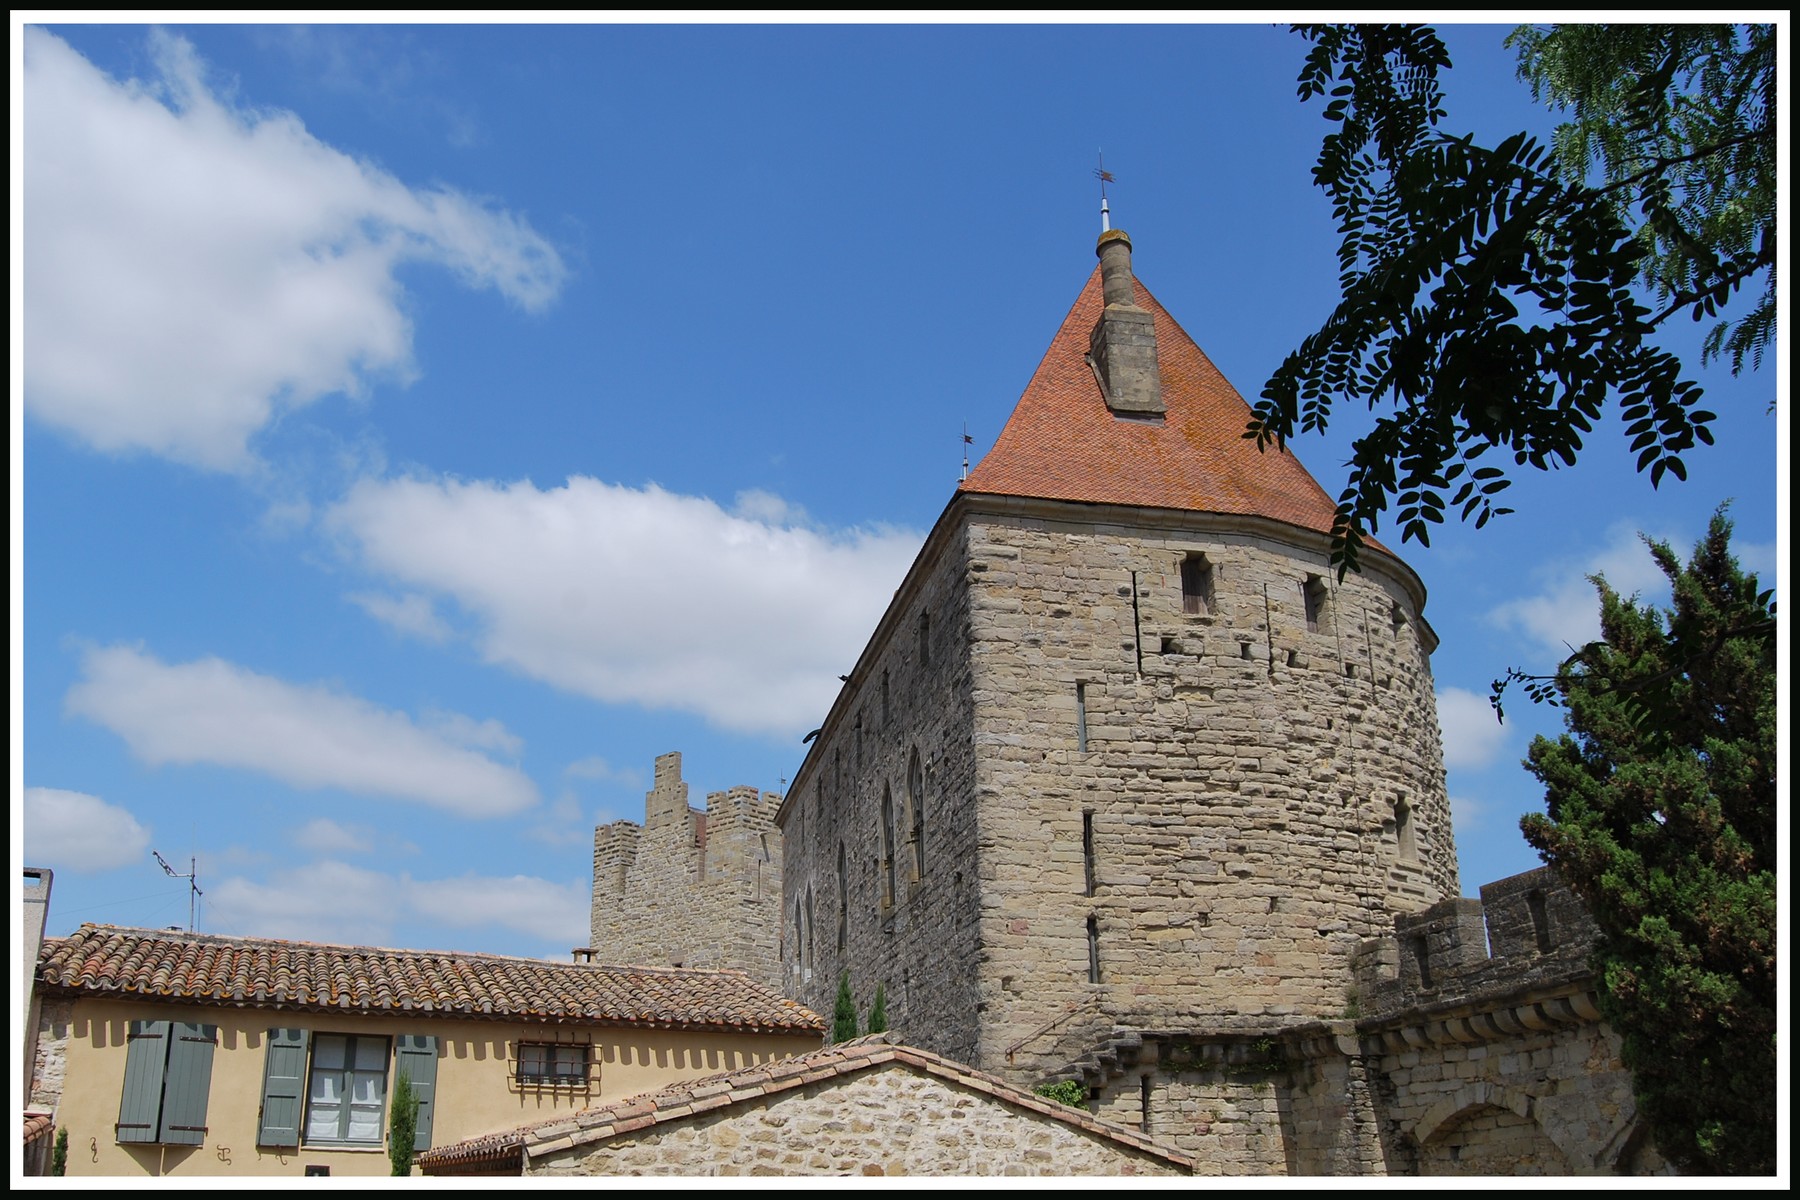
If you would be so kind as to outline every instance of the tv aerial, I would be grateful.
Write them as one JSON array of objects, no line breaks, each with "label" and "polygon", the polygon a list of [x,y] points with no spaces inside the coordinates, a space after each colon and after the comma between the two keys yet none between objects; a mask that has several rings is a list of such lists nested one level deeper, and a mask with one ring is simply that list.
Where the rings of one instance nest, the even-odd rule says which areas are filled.
[{"label": "tv aerial", "polygon": [[196,899],[204,893],[197,887],[197,870],[194,858],[190,857],[190,872],[183,874],[178,872],[156,851],[152,849],[153,856],[168,876],[179,879],[187,879],[190,885],[190,917],[188,925],[188,932],[193,934],[195,925]]}]

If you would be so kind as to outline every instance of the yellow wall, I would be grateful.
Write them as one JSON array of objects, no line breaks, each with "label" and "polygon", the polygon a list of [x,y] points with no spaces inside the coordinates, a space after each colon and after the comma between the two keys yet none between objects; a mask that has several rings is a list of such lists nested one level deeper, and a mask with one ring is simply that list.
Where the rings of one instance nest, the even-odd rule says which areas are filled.
[{"label": "yellow wall", "polygon": [[[69,1028],[65,1083],[56,1123],[69,1131],[68,1175],[303,1175],[304,1165],[329,1165],[332,1176],[390,1174],[386,1150],[301,1149],[290,1151],[256,1147],[267,1029],[298,1026],[317,1034],[435,1035],[439,1048],[432,1144],[436,1147],[471,1136],[500,1131],[695,1078],[819,1048],[820,1037],[704,1033],[405,1016],[377,1017],[84,1000],[75,1003]],[[139,1019],[201,1022],[218,1026],[204,1146],[120,1145],[113,1140],[124,1079],[128,1022]],[[519,1042],[592,1042],[592,1083],[587,1091],[521,1089],[512,1076],[512,1060]],[[387,1092],[392,1093],[392,1052]]]}]

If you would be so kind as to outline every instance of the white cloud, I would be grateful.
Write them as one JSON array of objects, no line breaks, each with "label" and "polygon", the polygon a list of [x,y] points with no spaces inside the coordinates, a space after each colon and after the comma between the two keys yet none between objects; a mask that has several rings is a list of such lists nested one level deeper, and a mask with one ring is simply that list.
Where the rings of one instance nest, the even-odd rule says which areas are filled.
[{"label": "white cloud", "polygon": [[588,943],[590,912],[586,883],[557,883],[529,876],[500,877],[471,875],[439,880],[415,880],[409,875],[392,876],[330,860],[276,873],[261,882],[238,877],[225,879],[209,891],[209,923],[241,935],[391,945],[397,922],[428,922],[453,930],[496,928],[512,932],[533,943],[562,942],[571,947]]},{"label": "white cloud", "polygon": [[304,850],[323,855],[333,855],[369,852],[373,847],[373,833],[366,827],[341,825],[327,818],[316,818],[292,832],[292,844]]},{"label": "white cloud", "polygon": [[150,847],[150,834],[130,812],[86,793],[30,786],[23,791],[23,815],[26,863],[55,870],[79,873],[100,872],[147,861],[145,857]]},{"label": "white cloud", "polygon": [[[479,625],[476,640],[487,659],[575,693],[608,702],[690,712],[729,730],[795,737],[822,717],[921,544],[919,533],[887,529],[832,532],[726,512],[711,500],[575,477],[560,488],[419,478],[361,482],[331,511],[326,522],[349,537],[367,568],[404,587],[448,596]],[[783,510],[766,498],[748,507],[764,514]]]},{"label": "white cloud", "polygon": [[1458,835],[1465,837],[1484,828],[1487,815],[1491,807],[1488,803],[1459,795],[1450,795],[1449,800],[1452,818],[1452,826]]},{"label": "white cloud", "polygon": [[460,745],[476,749],[492,751],[515,757],[520,753],[523,747],[523,740],[509,731],[501,722],[491,719],[477,721],[463,714],[432,709],[422,714],[422,722],[440,737]]},{"label": "white cloud", "polygon": [[[1589,576],[1602,574],[1615,591],[1627,596],[1636,594],[1647,603],[1668,603],[1668,584],[1639,536],[1637,523],[1626,521],[1610,526],[1605,545],[1581,560],[1567,560],[1550,564],[1534,573],[1539,589],[1536,593],[1501,605],[1489,612],[1491,623],[1522,634],[1559,661],[1573,650],[1600,637],[1598,594]],[[1684,559],[1692,539],[1653,533],[1658,540],[1668,540]]]},{"label": "white cloud", "polygon": [[564,941],[570,946],[586,946],[591,932],[590,882],[584,881],[559,884],[535,877],[515,876],[503,878],[466,875],[456,878],[407,884],[407,901],[416,912],[454,928],[498,927],[544,941]]},{"label": "white cloud", "polygon": [[531,840],[555,847],[581,845],[591,842],[593,835],[593,825],[586,821],[578,799],[573,792],[565,790],[556,800],[547,806],[543,813],[544,819],[526,829],[523,836]]},{"label": "white cloud", "polygon": [[212,469],[243,471],[255,465],[247,443],[278,414],[333,392],[360,394],[367,380],[411,375],[411,332],[396,271],[406,261],[437,262],[474,287],[492,287],[525,309],[542,309],[558,291],[566,271],[554,249],[519,218],[446,188],[417,189],[312,137],[293,113],[244,109],[214,93],[190,43],[158,30],[148,40],[156,77],[118,83],[49,32],[27,26],[24,61],[24,384],[28,410],[103,451],[145,451]]},{"label": "white cloud", "polygon": [[82,677],[66,695],[66,710],[104,726],[125,739],[139,758],[151,764],[202,763],[260,771],[299,788],[335,787],[358,793],[420,802],[461,816],[488,817],[519,812],[537,802],[536,788],[525,775],[418,726],[409,717],[325,686],[292,684],[212,657],[172,666],[131,647],[91,648],[83,654]]},{"label": "white cloud", "polygon": [[1447,769],[1479,769],[1492,764],[1510,740],[1510,729],[1499,721],[1487,697],[1461,688],[1445,687],[1438,690],[1436,700],[1442,738],[1444,762]]},{"label": "white cloud", "polygon": [[603,756],[588,756],[570,763],[562,772],[567,777],[642,786],[644,780],[644,772],[635,768],[616,768]]},{"label": "white cloud", "polygon": [[347,597],[371,616],[401,632],[413,635],[429,642],[441,643],[449,639],[452,633],[450,626],[438,615],[430,599],[416,593],[408,593],[397,598],[377,593],[357,593]]},{"label": "white cloud", "polygon": [[395,922],[401,914],[404,890],[400,879],[331,860],[273,874],[268,883],[256,882],[239,877],[229,877],[210,888],[207,898],[207,926],[223,929],[238,935],[388,945]]}]

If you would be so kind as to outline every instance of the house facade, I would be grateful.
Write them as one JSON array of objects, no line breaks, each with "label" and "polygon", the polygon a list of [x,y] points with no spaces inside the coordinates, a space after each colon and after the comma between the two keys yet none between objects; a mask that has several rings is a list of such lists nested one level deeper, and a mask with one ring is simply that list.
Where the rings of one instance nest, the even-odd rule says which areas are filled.
[{"label": "house facade", "polygon": [[386,1175],[389,1101],[402,1074],[420,1099],[417,1150],[814,1049],[824,1033],[821,1017],[738,972],[614,967],[479,955],[343,946],[86,925],[70,936],[45,941],[37,965],[41,1018],[30,1104],[56,1113],[56,1125],[70,1132],[69,1176]]}]

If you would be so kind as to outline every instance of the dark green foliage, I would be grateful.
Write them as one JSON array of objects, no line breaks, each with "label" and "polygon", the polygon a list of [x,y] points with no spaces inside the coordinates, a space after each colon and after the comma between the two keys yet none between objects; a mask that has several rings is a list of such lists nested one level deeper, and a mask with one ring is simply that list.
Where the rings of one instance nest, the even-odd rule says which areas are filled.
[{"label": "dark green foliage", "polygon": [[1666,613],[1617,594],[1599,578],[1603,636],[1563,662],[1552,687],[1567,711],[1568,732],[1558,739],[1535,738],[1526,765],[1546,786],[1548,814],[1523,818],[1524,836],[1577,892],[1605,934],[1596,955],[1603,1012],[1621,1036],[1639,1107],[1660,1152],[1686,1174],[1769,1174],[1776,1168],[1776,712],[1775,605],[1729,554],[1730,523],[1720,511],[1685,569],[1667,544],[1649,543],[1652,555],[1673,586],[1673,605]]},{"label": "dark green foliage", "polygon": [[1606,181],[1601,187],[1623,222],[1636,223],[1644,255],[1642,277],[1671,308],[1688,308],[1696,321],[1711,315],[1746,283],[1760,275],[1765,289],[1749,314],[1735,322],[1719,321],[1709,333],[1703,353],[1707,360],[1727,351],[1736,374],[1747,359],[1757,368],[1775,332],[1776,166],[1776,71],[1772,25],[1569,24],[1520,27],[1507,41],[1519,50],[1519,76],[1531,85],[1535,97],[1569,111],[1573,119],[1558,129],[1553,143],[1562,177],[1582,183],[1597,164]]},{"label": "dark green foliage", "polygon": [[857,1017],[856,1007],[849,983],[847,971],[840,976],[840,984],[836,996],[833,1029],[831,1039],[833,1043],[851,1040],[858,1036]]},{"label": "dark green foliage", "polygon": [[410,1077],[397,1069],[395,1086],[391,1100],[388,1150],[393,1176],[410,1176],[415,1152],[415,1143],[420,1103],[411,1085]]},{"label": "dark green foliage", "polygon": [[1034,1088],[1035,1094],[1059,1103],[1073,1107],[1084,1108],[1088,1100],[1087,1089],[1077,1080],[1064,1080],[1052,1083],[1043,1083]]},{"label": "dark green foliage", "polygon": [[887,1016],[885,1006],[885,983],[878,983],[874,999],[868,1015],[866,1032],[871,1034],[885,1032],[888,1027]]},{"label": "dark green foliage", "polygon": [[65,1177],[68,1157],[68,1147],[69,1137],[67,1127],[58,1129],[53,1143],[50,1170],[50,1175],[54,1177]]},{"label": "dark green foliage", "polygon": [[[1336,128],[1324,138],[1313,179],[1330,196],[1339,228],[1340,304],[1268,380],[1245,434],[1262,446],[1326,428],[1339,402],[1382,412],[1354,447],[1335,522],[1332,559],[1341,572],[1355,568],[1361,546],[1393,504],[1402,539],[1424,543],[1449,510],[1479,526],[1510,510],[1500,504],[1512,468],[1571,466],[1607,406],[1617,405],[1638,467],[1658,486],[1666,474],[1685,479],[1684,453],[1712,440],[1700,390],[1675,357],[1650,342],[1661,322],[1678,312],[1707,317],[1759,271],[1773,272],[1773,226],[1753,235],[1726,219],[1727,199],[1712,224],[1687,216],[1702,186],[1691,177],[1764,171],[1761,131],[1717,149],[1731,168],[1691,144],[1680,162],[1661,157],[1669,148],[1737,122],[1749,131],[1769,128],[1760,106],[1773,101],[1773,61],[1759,49],[1723,74],[1731,86],[1679,67],[1648,73],[1629,90],[1629,112],[1646,127],[1627,148],[1607,158],[1608,170],[1634,172],[1596,187],[1568,174],[1555,153],[1521,132],[1488,149],[1437,129],[1444,114],[1438,73],[1451,63],[1435,32],[1419,25],[1296,26],[1313,44],[1299,78],[1301,98],[1326,97],[1325,116]],[[1530,79],[1554,100],[1568,96],[1581,122],[1602,118],[1592,90],[1572,91],[1549,68],[1556,40],[1521,36]],[[1753,313],[1720,343],[1740,361],[1774,334],[1773,316]],[[1707,122],[1669,116],[1691,111],[1691,88],[1710,89],[1717,113]],[[1640,276],[1666,288],[1668,307],[1654,314],[1637,297]],[[1772,173],[1743,184],[1756,198],[1773,189]],[[1631,224],[1640,212],[1651,229],[1640,236]]]}]

